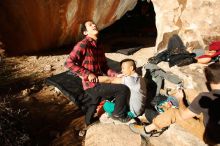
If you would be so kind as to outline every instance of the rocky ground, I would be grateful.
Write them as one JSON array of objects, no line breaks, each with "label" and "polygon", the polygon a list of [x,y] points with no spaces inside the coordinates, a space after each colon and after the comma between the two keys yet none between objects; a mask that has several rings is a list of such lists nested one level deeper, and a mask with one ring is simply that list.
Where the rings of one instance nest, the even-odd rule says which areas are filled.
[{"label": "rocky ground", "polygon": [[[21,122],[27,128],[32,144],[41,145],[84,145],[84,137],[79,137],[79,131],[84,128],[84,118],[82,112],[66,97],[52,86],[49,86],[44,83],[44,79],[48,77],[65,71],[64,62],[67,56],[68,55],[46,55],[44,56],[31,56],[9,57],[2,58],[0,64],[1,71],[0,72],[0,95],[2,98],[6,98],[10,97],[12,105],[16,110],[25,109],[29,113],[27,118]],[[148,58],[154,54],[154,48],[144,48],[131,55],[127,56],[122,54],[114,53],[106,53],[106,56],[109,60],[109,65],[117,70],[119,69],[118,62],[125,58],[131,58],[137,61],[138,68],[146,63]],[[201,139],[202,131],[202,127],[200,121],[191,120],[180,125],[185,128]],[[192,126],[196,126],[201,130],[192,130]],[[201,69],[201,65],[196,68]]]},{"label": "rocky ground", "polygon": [[1,97],[11,97],[12,103],[16,109],[24,109],[30,113],[26,121],[21,122],[27,127],[31,139],[33,144],[40,145],[48,145],[50,144],[59,145],[59,143],[63,143],[65,145],[81,145],[83,138],[78,136],[78,131],[84,127],[83,119],[83,115],[79,109],[66,97],[61,94],[51,86],[47,86],[44,82],[44,79],[52,75],[65,71],[65,69],[63,65],[67,55],[60,55],[56,56],[40,56],[42,57],[34,56],[8,57],[2,59],[1,64],[1,80],[0,78]]}]

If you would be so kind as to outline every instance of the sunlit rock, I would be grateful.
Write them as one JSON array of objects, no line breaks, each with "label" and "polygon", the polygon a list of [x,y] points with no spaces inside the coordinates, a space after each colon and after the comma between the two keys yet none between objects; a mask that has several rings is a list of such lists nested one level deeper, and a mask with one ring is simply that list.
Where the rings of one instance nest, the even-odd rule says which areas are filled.
[{"label": "sunlit rock", "polygon": [[220,21],[219,14],[220,0],[171,0],[167,1],[159,0],[150,0],[153,2],[154,8],[156,15],[156,25],[158,34],[157,39],[156,45],[158,50],[164,49],[166,47],[168,40],[172,34],[179,34],[182,39],[186,45],[192,45],[198,48],[204,48],[208,46],[211,41],[216,40],[220,40],[220,25],[219,27]]}]

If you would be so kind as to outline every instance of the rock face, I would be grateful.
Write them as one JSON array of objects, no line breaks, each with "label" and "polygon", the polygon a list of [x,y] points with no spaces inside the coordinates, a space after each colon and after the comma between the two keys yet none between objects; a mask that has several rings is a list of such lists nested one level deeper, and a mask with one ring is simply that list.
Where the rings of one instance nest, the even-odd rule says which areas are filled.
[{"label": "rock face", "polygon": [[55,48],[68,43],[76,41],[79,36],[79,26],[83,21],[88,20],[94,20],[95,23],[97,23],[99,28],[101,29],[111,24],[125,14],[126,11],[133,9],[137,2],[137,0],[131,0],[127,1],[123,0],[79,0],[35,0],[24,0],[18,1],[9,0],[5,1],[0,1],[0,42],[2,41],[4,43],[6,51],[14,54],[35,52],[51,48]]},{"label": "rock face", "polygon": [[127,125],[123,125],[105,124],[97,124],[95,125],[94,125],[87,130],[85,141],[85,146],[139,146],[141,143],[141,137],[138,135],[131,132],[133,131],[130,131]]},{"label": "rock face", "polygon": [[[123,0],[90,0],[86,1],[78,0],[56,0],[52,1],[40,0],[42,1],[34,0],[30,1],[24,0],[14,2],[13,0],[0,1],[0,41],[4,43],[6,51],[16,54],[21,53],[34,52],[51,48],[56,48],[62,45],[74,42],[79,38],[79,24],[83,21],[90,19],[97,23],[100,29],[104,28],[110,25],[122,16],[127,11],[133,9],[137,2],[137,0],[131,0],[127,1]],[[220,0],[171,0],[167,1],[159,0],[151,0],[153,4],[156,15],[157,39],[156,45],[157,50],[165,48],[169,38],[173,34],[179,34],[186,45],[192,45],[198,48],[205,48],[211,41],[220,39],[220,18],[218,17],[220,4]]]},{"label": "rock face", "polygon": [[180,126],[173,124],[175,125],[171,125],[169,129],[163,133],[160,137],[154,137],[150,138],[150,143],[155,146],[188,146],[208,146],[205,143],[193,135],[188,132],[187,132],[182,128]]},{"label": "rock face", "polygon": [[[139,135],[132,132],[131,131],[127,125],[102,124],[97,124],[90,127],[87,131],[87,132],[85,140],[85,146],[126,146],[137,146],[144,145],[143,141]],[[206,144],[199,139],[193,135],[185,131],[184,129],[177,125],[173,125],[159,137],[154,137],[150,138],[150,143],[149,141],[148,145],[153,146],[183,146],[206,146]]]},{"label": "rock face", "polygon": [[220,25],[219,27],[220,21],[219,14],[220,0],[171,0],[167,1],[159,0],[150,0],[153,2],[154,8],[156,15],[156,25],[158,34],[157,39],[156,45],[158,51],[166,47],[169,37],[173,34],[179,34],[180,36],[187,45],[192,45],[198,48],[203,48],[207,46],[211,41],[216,40],[220,40]]}]

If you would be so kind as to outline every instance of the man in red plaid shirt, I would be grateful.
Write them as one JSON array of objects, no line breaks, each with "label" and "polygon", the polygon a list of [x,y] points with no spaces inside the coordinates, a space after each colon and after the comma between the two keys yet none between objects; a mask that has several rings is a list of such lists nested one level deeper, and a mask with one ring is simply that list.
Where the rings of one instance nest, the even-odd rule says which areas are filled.
[{"label": "man in red plaid shirt", "polygon": [[85,38],[76,44],[66,61],[65,66],[69,68],[73,73],[78,75],[82,80],[83,87],[85,91],[94,102],[89,108],[89,112],[86,113],[86,123],[89,124],[92,122],[92,118],[97,106],[101,100],[106,99],[110,97],[115,97],[115,109],[112,115],[112,118],[119,120],[122,122],[128,122],[129,118],[127,117],[127,113],[128,107],[127,102],[130,95],[130,91],[128,87],[124,85],[120,84],[99,83],[98,76],[104,75],[115,76],[118,74],[108,67],[104,52],[100,46],[97,42],[97,37],[99,32],[95,24],[91,21],[87,21],[82,25],[81,30]]}]

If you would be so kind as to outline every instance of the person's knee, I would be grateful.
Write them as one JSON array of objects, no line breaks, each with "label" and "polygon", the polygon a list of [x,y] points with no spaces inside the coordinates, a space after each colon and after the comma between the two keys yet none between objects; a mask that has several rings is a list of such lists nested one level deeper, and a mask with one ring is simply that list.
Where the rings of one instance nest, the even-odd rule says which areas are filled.
[{"label": "person's knee", "polygon": [[120,90],[122,93],[130,95],[130,89],[125,85],[121,85]]},{"label": "person's knee", "polygon": [[160,129],[161,129],[170,125],[174,123],[179,120],[179,114],[178,109],[171,108],[173,109],[170,109],[166,111],[165,112],[160,114],[153,119],[153,121],[154,125],[155,125]]},{"label": "person's knee", "polygon": [[129,89],[126,85],[122,84],[114,84],[114,88],[116,88],[121,91],[123,90],[124,91],[130,90]]}]

